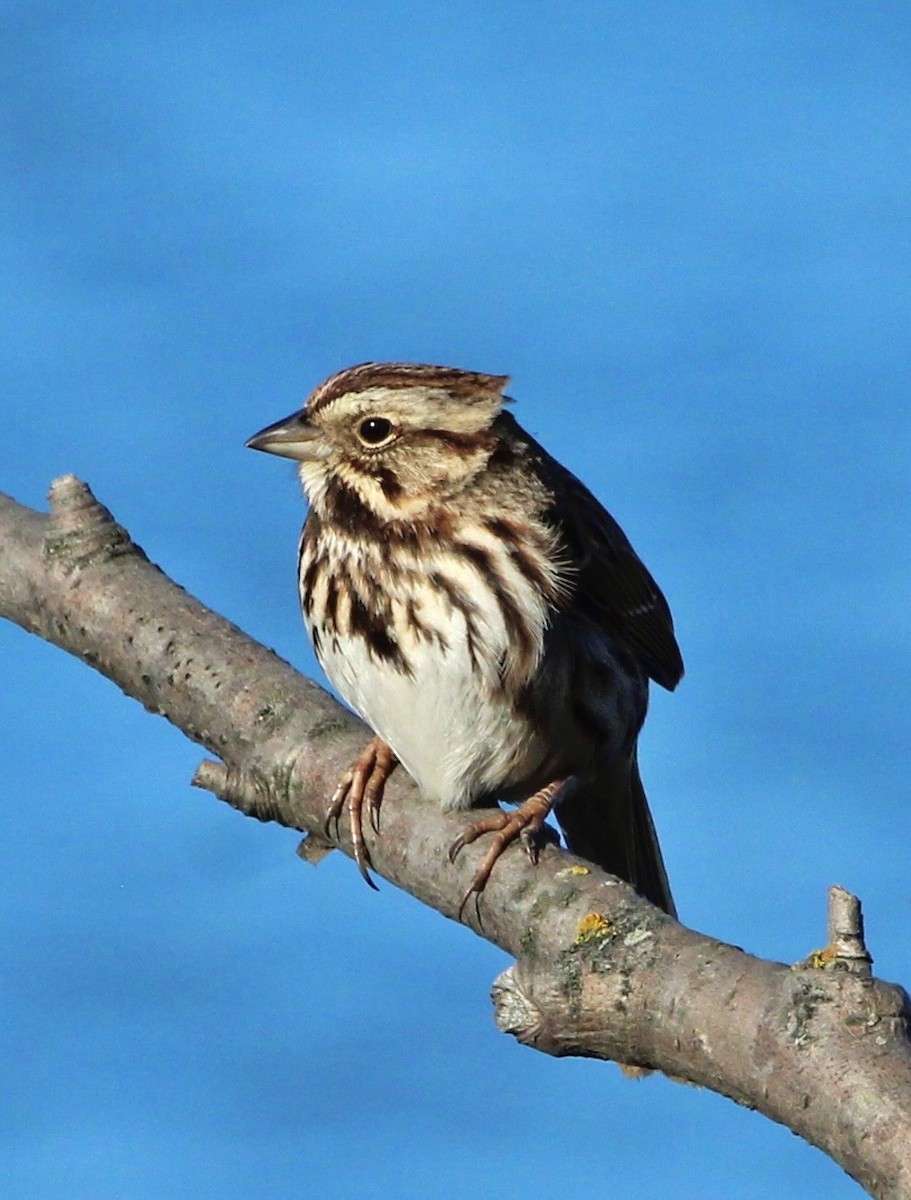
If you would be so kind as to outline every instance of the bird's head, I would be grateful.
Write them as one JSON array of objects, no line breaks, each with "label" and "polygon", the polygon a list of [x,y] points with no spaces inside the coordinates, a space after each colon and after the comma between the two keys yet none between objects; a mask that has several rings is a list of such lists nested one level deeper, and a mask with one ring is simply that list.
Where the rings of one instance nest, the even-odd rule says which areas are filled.
[{"label": "bird's head", "polygon": [[247,446],[298,461],[300,477],[309,501],[318,512],[328,494],[341,489],[352,493],[382,521],[419,517],[437,504],[454,501],[486,465],[500,441],[492,426],[505,401],[503,390],[509,378],[429,365],[393,363],[366,363],[338,372],[315,389],[300,411],[260,431],[247,442]]}]

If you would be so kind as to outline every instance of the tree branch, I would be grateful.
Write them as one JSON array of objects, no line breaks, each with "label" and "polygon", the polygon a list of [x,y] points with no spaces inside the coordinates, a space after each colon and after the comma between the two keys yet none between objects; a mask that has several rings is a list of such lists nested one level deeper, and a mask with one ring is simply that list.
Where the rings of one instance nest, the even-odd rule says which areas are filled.
[{"label": "tree branch", "polygon": [[[719,1092],[784,1124],[833,1157],[875,1197],[911,1195],[911,1007],[903,990],[872,977],[858,900],[839,887],[829,893],[829,945],[794,967],[764,961],[681,926],[638,897],[628,886],[554,847],[546,847],[536,868],[517,847],[504,854],[476,908],[466,908],[465,921],[518,960],[493,986],[498,1027],[550,1055],[584,1055],[657,1070]],[[53,483],[49,517],[0,496],[0,614],[85,660],[151,711],[166,717],[220,760],[202,763],[193,781],[252,817],[279,822],[312,835],[303,852],[315,860],[326,850],[322,827],[328,795],[365,740],[366,728],[315,684],[182,590],[155,567],[84,485],[70,475]],[[376,872],[453,920],[483,847],[468,847],[452,867],[445,852],[464,820],[423,801],[402,771],[388,785],[380,837],[365,831]],[[351,855],[349,831],[342,821],[338,845]]]}]

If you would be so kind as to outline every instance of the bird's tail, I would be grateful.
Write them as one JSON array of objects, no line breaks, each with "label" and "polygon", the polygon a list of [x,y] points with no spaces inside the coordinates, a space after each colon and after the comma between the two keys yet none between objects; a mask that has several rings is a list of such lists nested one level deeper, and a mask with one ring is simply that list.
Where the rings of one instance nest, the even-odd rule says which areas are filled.
[{"label": "bird's tail", "polygon": [[638,893],[672,916],[677,916],[658,840],[639,772],[635,751],[631,761],[617,763],[610,771],[580,785],[557,806],[556,815],[571,851],[631,884]]}]

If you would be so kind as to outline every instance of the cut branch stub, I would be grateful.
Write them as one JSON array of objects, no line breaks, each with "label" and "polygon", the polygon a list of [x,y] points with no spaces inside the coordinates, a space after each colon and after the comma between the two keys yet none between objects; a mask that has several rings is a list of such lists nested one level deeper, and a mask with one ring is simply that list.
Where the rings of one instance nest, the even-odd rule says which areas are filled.
[{"label": "cut branch stub", "polygon": [[828,950],[836,962],[852,973],[866,977],[870,977],[873,960],[865,943],[862,908],[859,899],[838,885],[833,885],[829,891],[828,916]]},{"label": "cut branch stub", "polygon": [[134,553],[146,560],[145,552],[134,543],[126,529],[119,524],[107,508],[98,501],[87,485],[72,474],[54,479],[48,497],[51,507],[44,543],[45,553],[68,573],[96,559],[109,560],[127,553]]}]

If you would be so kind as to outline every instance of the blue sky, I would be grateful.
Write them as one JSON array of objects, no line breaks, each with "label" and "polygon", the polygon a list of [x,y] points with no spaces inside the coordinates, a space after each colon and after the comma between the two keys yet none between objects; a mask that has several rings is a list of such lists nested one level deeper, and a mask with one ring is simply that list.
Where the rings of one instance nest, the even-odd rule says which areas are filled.
[{"label": "blue sky", "polygon": [[[836,881],[861,894],[878,972],[909,983],[908,628],[909,299],[911,295],[911,16],[897,4],[487,4],[89,3],[2,5],[0,227],[3,391],[0,489],[39,507],[53,477],[75,471],[177,581],[309,673],[317,672],[295,606],[294,557],[302,507],[292,469],[243,450],[245,437],[291,410],[325,374],[367,358],[433,361],[510,375],[519,418],[598,494],[624,526],[671,600],[689,673],[675,696],[656,695],[643,743],[643,768],[683,920],[761,954],[793,962],[824,941],[825,887]],[[374,896],[340,855],[312,871],[294,859],[295,835],[245,820],[187,784],[201,752],[79,663],[8,625],[0,629],[3,776],[0,1187],[6,1197],[376,1197],[555,1196],[597,1183],[614,1197],[860,1196],[860,1189],[800,1140],[717,1097],[656,1079],[634,1086],[605,1064],[548,1060],[494,1032],[487,991],[505,956],[388,886]]]}]

